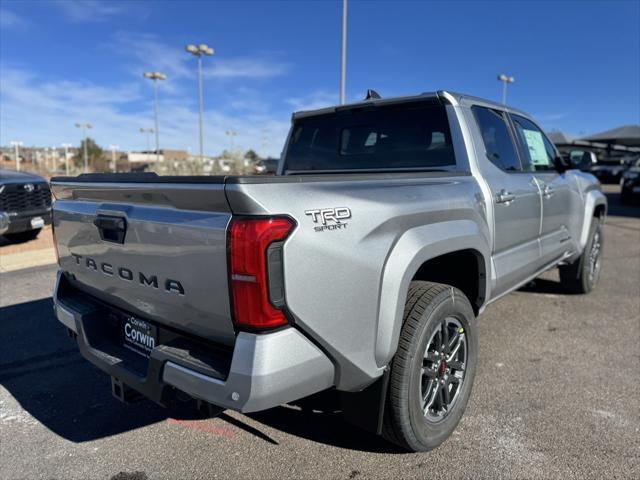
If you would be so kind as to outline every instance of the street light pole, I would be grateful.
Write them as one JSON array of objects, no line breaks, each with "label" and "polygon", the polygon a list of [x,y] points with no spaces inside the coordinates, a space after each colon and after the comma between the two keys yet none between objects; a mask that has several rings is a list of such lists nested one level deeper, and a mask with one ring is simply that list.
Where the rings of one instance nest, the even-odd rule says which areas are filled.
[{"label": "street light pole", "polygon": [[69,154],[68,150],[71,145],[67,143],[63,143],[62,146],[65,150],[65,175],[68,176],[69,176],[69,164],[68,162],[69,158]]},{"label": "street light pole", "polygon": [[14,148],[15,154],[16,167],[16,171],[20,171],[19,151],[19,147],[23,145],[23,142],[17,141],[11,141],[10,144],[15,147]]},{"label": "street light pole", "polygon": [[269,138],[268,136],[269,132],[267,129],[262,129],[261,134],[262,132],[262,139],[261,137],[262,143],[261,142],[262,152],[265,157],[269,156],[267,154],[267,150]]},{"label": "street light pole", "polygon": [[158,163],[160,159],[159,146],[159,128],[158,124],[157,91],[157,80],[166,80],[166,75],[160,72],[145,72],[143,77],[153,80],[154,90],[154,106],[155,128],[156,150],[156,160]]},{"label": "street light pole", "polygon": [[231,152],[233,152],[234,146],[234,137],[237,136],[238,133],[235,131],[226,131],[225,134],[230,137]]},{"label": "street light pole", "polygon": [[515,80],[513,76],[508,76],[504,74],[499,74],[501,75],[498,75],[497,79],[503,83],[502,96],[502,101],[503,105],[506,105],[507,93],[507,84],[509,83],[513,83]]},{"label": "street light pole", "polygon": [[58,158],[58,153],[56,148],[57,147],[53,146],[51,148],[52,156],[53,171],[57,171],[58,166],[58,162],[57,161],[59,157]]},{"label": "street light pole", "polygon": [[111,150],[112,158],[112,169],[115,174],[116,171],[116,149],[118,149],[120,147],[116,145],[110,145],[109,148]]},{"label": "street light pole", "polygon": [[75,123],[75,126],[82,129],[83,135],[83,146],[84,168],[84,173],[88,173],[88,159],[87,140],[86,129],[91,129],[92,125],[88,123]]},{"label": "street light pole", "polygon": [[345,94],[346,72],[346,57],[347,35],[347,0],[342,0],[342,34],[341,57],[340,89],[339,94],[339,103],[344,105],[345,101]]},{"label": "street light pole", "polygon": [[197,46],[189,43],[185,48],[187,52],[192,54],[197,57],[198,73],[198,86],[199,108],[199,138],[200,158],[202,162],[204,160],[203,143],[203,99],[202,76],[202,55],[213,56],[214,54],[214,49],[205,44],[201,44]]},{"label": "street light pole", "polygon": [[152,128],[148,128],[146,129],[144,128],[140,128],[140,132],[145,134],[146,140],[147,153],[149,153],[150,149],[149,135],[150,133],[154,133],[156,131]]}]

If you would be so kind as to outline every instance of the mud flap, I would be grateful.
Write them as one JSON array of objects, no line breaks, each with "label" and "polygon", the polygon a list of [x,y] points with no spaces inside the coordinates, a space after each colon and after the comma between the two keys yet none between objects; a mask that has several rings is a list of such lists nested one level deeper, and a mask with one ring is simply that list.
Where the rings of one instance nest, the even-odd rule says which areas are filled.
[{"label": "mud flap", "polygon": [[370,432],[380,435],[382,431],[386,398],[389,381],[389,370],[387,367],[381,377],[372,384],[359,392],[341,392],[340,401],[344,419],[349,423]]}]

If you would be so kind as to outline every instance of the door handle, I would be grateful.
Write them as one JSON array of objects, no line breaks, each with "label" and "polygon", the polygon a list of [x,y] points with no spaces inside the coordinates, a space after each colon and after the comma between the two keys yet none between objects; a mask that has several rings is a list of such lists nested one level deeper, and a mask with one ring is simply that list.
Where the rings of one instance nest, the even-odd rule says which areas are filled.
[{"label": "door handle", "polygon": [[516,197],[512,193],[507,191],[504,189],[500,190],[496,195],[496,203],[501,203],[508,204],[515,200]]},{"label": "door handle", "polygon": [[550,187],[547,185],[546,184],[543,188],[543,194],[544,198],[551,198],[554,194],[554,189]]}]

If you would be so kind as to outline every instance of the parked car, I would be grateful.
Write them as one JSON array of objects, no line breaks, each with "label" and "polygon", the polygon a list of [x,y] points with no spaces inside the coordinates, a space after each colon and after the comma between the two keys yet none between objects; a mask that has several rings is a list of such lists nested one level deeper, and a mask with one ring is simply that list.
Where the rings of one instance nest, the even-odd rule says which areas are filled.
[{"label": "parked car", "polygon": [[[559,267],[561,283],[570,292],[588,293],[598,283],[607,200],[594,176],[569,168],[532,118],[520,111],[486,100],[441,91],[409,97],[372,100],[296,114],[277,176],[163,177],[152,174],[93,174],[53,179],[55,236],[60,266],[54,297],[56,316],[76,339],[81,355],[111,376],[113,394],[123,401],[138,393],[164,405],[177,390],[203,403],[248,413],[263,410],[329,389],[340,391],[344,418],[414,452],[435,448],[451,435],[465,410],[478,365],[477,317],[490,304],[551,268]],[[513,335],[505,325],[505,343]]]},{"label": "parked car", "polygon": [[268,175],[276,175],[279,159],[262,159],[257,162],[254,166],[253,171],[255,174]]},{"label": "parked car", "polygon": [[628,168],[627,164],[619,159],[613,160],[602,160],[592,166],[589,170],[601,183],[619,183],[623,172]]},{"label": "parked car", "polygon": [[44,178],[32,174],[7,170],[0,170],[0,234],[11,241],[20,242],[36,238],[39,233],[44,226],[51,223],[51,208],[52,200],[49,185]]},{"label": "parked car", "polygon": [[637,159],[628,170],[627,170],[622,174],[621,185],[621,202],[627,204],[632,203],[640,198],[640,159]]}]

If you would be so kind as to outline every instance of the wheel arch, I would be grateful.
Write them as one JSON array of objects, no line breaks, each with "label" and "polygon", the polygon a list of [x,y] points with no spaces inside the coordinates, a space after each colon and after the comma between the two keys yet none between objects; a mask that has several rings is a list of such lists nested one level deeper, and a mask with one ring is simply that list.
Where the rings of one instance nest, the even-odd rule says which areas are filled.
[{"label": "wheel arch", "polygon": [[490,294],[489,288],[490,249],[487,230],[472,220],[456,220],[417,227],[404,233],[392,249],[386,260],[381,285],[375,353],[376,364],[380,367],[386,366],[396,352],[409,285],[412,280],[426,280],[442,283],[453,284],[467,295],[475,311],[477,314]]},{"label": "wheel arch", "polygon": [[594,189],[587,192],[585,196],[585,209],[579,241],[580,252],[585,248],[588,239],[592,218],[597,217],[603,222],[607,212],[607,200],[604,194],[599,190]]}]

